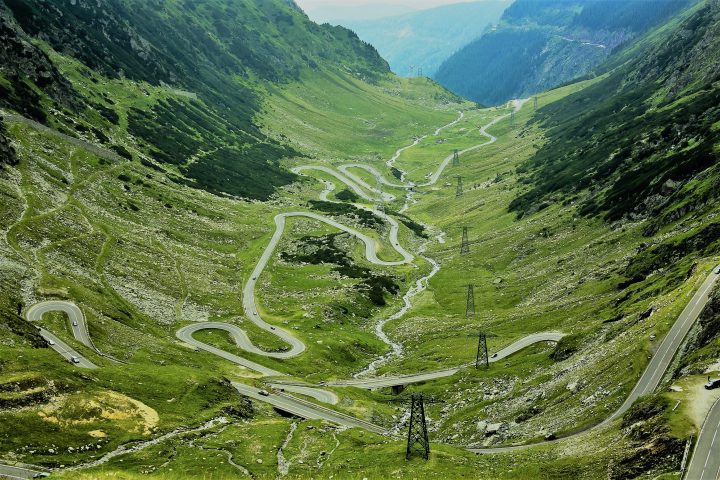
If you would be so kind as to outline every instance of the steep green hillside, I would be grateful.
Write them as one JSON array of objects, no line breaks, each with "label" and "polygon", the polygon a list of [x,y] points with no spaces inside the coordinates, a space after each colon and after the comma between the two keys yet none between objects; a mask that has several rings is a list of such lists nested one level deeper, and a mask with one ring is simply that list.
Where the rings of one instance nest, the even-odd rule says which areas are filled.
[{"label": "steep green hillside", "polygon": [[[62,104],[71,115],[78,113],[90,124],[103,123],[99,130],[116,129],[138,138],[141,150],[158,162],[176,166],[174,180],[214,192],[266,200],[276,187],[289,183],[295,177],[279,169],[278,160],[297,153],[269,139],[255,126],[254,117],[260,110],[268,82],[280,83],[298,80],[303,70],[337,69],[367,81],[377,80],[388,72],[387,64],[367,45],[346,29],[313,24],[293,3],[276,0],[259,2],[236,0],[231,2],[115,1],[99,4],[89,1],[51,3],[29,0],[6,0],[3,5],[13,19],[2,16],[3,60],[11,67],[3,73],[4,104],[52,126],[76,131],[80,135],[95,128],[87,124],[68,125],[59,111],[47,120],[44,116],[54,102]],[[59,52],[79,60],[86,68],[77,68],[75,74],[89,78],[99,75],[111,79],[125,79],[174,89],[189,101],[159,99],[140,109],[114,104],[100,92],[70,100],[68,80],[58,75],[43,53],[27,43],[27,35],[39,38]],[[109,145],[109,140],[95,133],[96,139]],[[11,25],[14,20],[24,32]],[[32,73],[27,71],[29,65],[35,65]]]},{"label": "steep green hillside", "polygon": [[[661,231],[673,235],[659,244],[645,246],[624,271],[629,283],[639,282],[655,271],[670,266],[679,257],[690,254],[712,254],[718,250],[718,224],[696,221],[716,210],[720,183],[718,167],[720,113],[717,106],[720,99],[719,72],[710,60],[720,53],[720,8],[711,2],[678,27],[677,31],[644,55],[611,72],[607,78],[577,94],[542,110],[538,119],[548,131],[548,141],[533,159],[520,169],[532,188],[511,203],[511,208],[521,215],[545,208],[557,201],[577,203],[580,215],[600,215],[610,221],[635,222],[644,220],[644,235],[650,237]],[[695,220],[693,228],[688,232],[672,228],[677,222]]]},{"label": "steep green hillside", "polygon": [[[2,118],[0,185],[0,451],[3,461],[26,460],[53,467],[91,461],[129,442],[142,441],[223,417],[240,423],[254,414],[227,379],[255,382],[253,373],[193,350],[174,338],[181,325],[206,320],[242,322],[243,312],[239,292],[272,233],[272,216],[288,208],[307,209],[307,200],[318,200],[314,182],[297,182],[285,164],[316,161],[325,156],[363,160],[388,157],[414,135],[451,121],[465,104],[430,81],[396,79],[376,53],[345,29],[316,26],[288,2],[168,2],[165,13],[146,2],[4,3],[0,75]],[[385,345],[363,328],[385,299],[393,302],[399,293],[385,271],[368,264],[317,299],[317,307],[335,302],[345,310],[342,321],[318,330],[316,317],[304,317],[305,272],[290,262],[269,272],[283,291],[300,290],[285,312],[296,328],[326,344],[291,367],[299,374],[350,374],[380,353]],[[97,351],[75,340],[66,316],[45,314],[41,324],[102,368],[83,372],[54,352],[23,317],[29,306],[48,298],[75,301],[83,310]],[[316,223],[298,223],[287,241],[289,246],[307,236],[335,232]],[[264,349],[283,348],[274,337],[248,324],[248,335]],[[246,46],[244,34],[254,38],[253,59],[231,52],[231,40]],[[256,413],[258,424],[277,421],[270,408]],[[384,225],[357,226],[380,240]],[[266,203],[229,197],[222,193],[272,199]],[[317,265],[317,278],[331,271],[327,265]],[[210,333],[209,339],[222,345],[228,339]],[[251,442],[263,442],[268,433],[261,431]],[[337,354],[348,361],[337,369]]]},{"label": "steep green hillside", "polygon": [[[675,478],[688,440],[696,433],[716,393],[703,390],[704,371],[718,361],[718,291],[652,395],[640,398],[625,414],[595,430],[624,401],[675,321],[718,261],[717,139],[719,2],[698,5],[617,51],[596,77],[538,94],[538,99],[482,109],[426,79],[394,77],[374,51],[345,30],[314,25],[286,0],[241,1],[4,2],[1,53],[0,208],[0,465],[23,461],[52,471],[52,477],[74,479],[378,478],[587,479]],[[429,461],[405,457],[409,397],[423,392],[432,447]],[[303,398],[307,409],[343,413],[375,425],[368,430],[279,414],[268,401]],[[440,370],[456,373],[407,385],[405,391],[346,384],[359,378]],[[488,368],[474,368],[480,330],[487,334],[489,354],[542,333],[555,334],[493,361]],[[31,322],[31,307],[43,301],[72,302],[85,315],[88,332],[77,328],[64,313],[52,311]],[[98,368],[87,368],[63,359],[36,327],[45,328]],[[546,27],[566,26],[586,10],[569,12],[564,8],[542,10]],[[466,448],[522,445],[526,448],[476,454]],[[210,325],[218,321],[229,329],[202,329],[189,338],[177,333]],[[474,312],[466,312],[468,284],[474,286]],[[459,251],[464,226],[469,227],[468,251]],[[457,195],[457,175],[465,188]]]},{"label": "steep green hillside", "polygon": [[584,75],[608,58],[616,47],[641,34],[688,5],[691,1],[672,0],[612,2],[601,0],[518,0],[505,11],[498,27],[460,50],[442,65],[435,76],[439,82],[454,92],[484,104],[497,104],[512,98],[521,98],[556,86]]},{"label": "steep green hillside", "polygon": [[581,214],[603,214],[610,220],[653,217],[655,227],[681,218],[695,206],[708,203],[716,190],[708,184],[706,188],[691,180],[699,175],[704,178],[715,177],[714,169],[702,174],[717,163],[718,124],[720,120],[717,109],[719,91],[716,84],[720,74],[710,60],[720,51],[717,9],[709,5],[680,26],[677,32],[643,55],[610,73],[608,77],[579,93],[542,110],[538,119],[548,131],[548,141],[524,170],[532,173],[533,189],[515,201],[511,208],[521,212],[529,210],[556,192],[571,193],[581,205]]},{"label": "steep green hillside", "polygon": [[393,71],[402,76],[416,76],[420,67],[425,76],[432,77],[443,62],[461,48],[482,35],[488,27],[497,23],[509,2],[494,1],[459,3],[401,15],[371,20],[343,20],[340,24],[356,32],[360,38],[373,45],[389,63]]}]

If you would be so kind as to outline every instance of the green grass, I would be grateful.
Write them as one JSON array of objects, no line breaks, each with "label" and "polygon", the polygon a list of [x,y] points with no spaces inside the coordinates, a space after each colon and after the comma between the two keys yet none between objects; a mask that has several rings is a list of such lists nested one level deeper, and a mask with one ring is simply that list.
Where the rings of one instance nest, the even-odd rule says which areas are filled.
[{"label": "green grass", "polygon": [[[490,129],[498,142],[462,156],[459,167],[449,166],[436,186],[419,190],[407,216],[431,227],[427,253],[443,266],[408,314],[386,326],[388,334],[403,345],[405,354],[382,367],[379,373],[406,373],[460,365],[474,361],[479,328],[486,330],[491,354],[530,333],[555,329],[574,336],[570,356],[553,361],[554,345],[538,344],[481,371],[468,367],[453,377],[411,386],[403,395],[418,391],[439,402],[427,404],[434,451],[430,462],[405,461],[403,439],[388,439],[355,430],[338,432],[317,422],[301,422],[286,451],[293,463],[288,477],[397,478],[605,478],[610,460],[620,458],[629,442],[615,427],[591,434],[569,447],[548,445],[514,454],[476,456],[449,444],[487,445],[540,441],[545,433],[567,434],[600,421],[620,404],[644,368],[655,337],[661,339],[715,261],[705,258],[682,258],[671,271],[624,289],[617,288],[642,239],[642,224],[613,225],[578,215],[573,204],[560,202],[518,220],[507,206],[526,188],[516,169],[547,142],[529,101],[512,124],[508,118]],[[238,323],[258,346],[273,351],[284,344],[243,318],[241,290],[275,229],[273,216],[286,211],[306,211],[323,187],[312,178],[280,189],[276,198],[262,203],[223,198],[173,183],[166,175],[135,161],[110,162],[23,124],[9,125],[21,163],[11,177],[0,179],[0,223],[8,238],[0,238],[0,254],[12,264],[29,297],[71,299],[84,310],[97,348],[130,363],[116,365],[75,344],[62,316],[48,315],[43,324],[104,367],[91,372],[77,370],[48,349],[34,350],[17,338],[0,343],[1,383],[20,381],[19,373],[56,382],[56,396],[66,399],[62,429],[38,416],[48,402],[44,400],[20,412],[0,411],[0,455],[49,466],[89,460],[126,442],[151,438],[131,418],[84,421],[87,413],[71,406],[116,392],[147,405],[159,414],[156,435],[184,425],[196,426],[222,413],[223,407],[240,401],[225,379],[237,379],[261,385],[257,375],[210,354],[180,345],[174,331],[192,321],[214,320]],[[338,233],[325,224],[296,217],[288,221],[284,237],[257,285],[258,310],[268,322],[291,331],[305,342],[308,351],[288,361],[242,353],[223,332],[200,331],[195,338],[310,382],[349,377],[389,349],[373,333],[374,324],[401,308],[400,296],[414,280],[428,273],[429,265],[421,259],[401,267],[379,268],[367,263],[361,243],[350,239],[343,245],[355,265],[398,279],[402,291],[379,309],[355,290],[360,279],[340,278],[330,264],[308,265],[282,261],[280,256],[306,237]],[[258,117],[266,131],[311,157],[287,159],[286,165],[370,163],[392,178],[384,162],[399,148],[457,118],[457,108],[468,108],[428,81],[389,78],[370,85],[345,74],[305,73],[302,81],[272,88]],[[257,478],[276,478],[276,454],[293,420],[280,418],[268,406],[256,403],[256,417],[196,435],[179,436],[133,455],[122,456],[86,473],[64,473],[58,477],[86,478],[232,478],[238,474],[221,448]],[[487,141],[477,129],[509,109],[467,109],[465,119],[442,133],[443,144],[432,135],[399,157],[397,164],[418,182],[453,151]],[[106,90],[118,105],[119,123],[105,132],[138,156],[127,133],[127,111],[178,96],[177,92],[122,80],[86,80],[75,62],[56,55],[52,57],[94,98]],[[388,392],[336,388],[341,401],[335,408],[390,427],[404,415],[406,405]],[[353,225],[378,242],[382,259],[397,259],[384,230]],[[540,94],[540,105],[548,105],[598,80]],[[426,242],[404,225],[399,235],[402,245],[414,252]],[[476,317],[465,319],[466,284],[475,284]],[[90,452],[66,449],[94,442],[88,432],[100,429],[109,436]],[[477,422],[506,423],[508,434],[487,437]],[[461,226],[470,226],[471,254],[459,256]],[[679,438],[687,433],[685,416],[668,419]],[[455,174],[464,176],[465,195],[455,199]],[[446,233],[446,244],[434,240],[440,230]],[[358,169],[356,173],[372,184],[370,175]],[[400,198],[403,190],[387,189]],[[400,199],[387,207],[400,209]],[[682,279],[696,261],[696,270]]]}]

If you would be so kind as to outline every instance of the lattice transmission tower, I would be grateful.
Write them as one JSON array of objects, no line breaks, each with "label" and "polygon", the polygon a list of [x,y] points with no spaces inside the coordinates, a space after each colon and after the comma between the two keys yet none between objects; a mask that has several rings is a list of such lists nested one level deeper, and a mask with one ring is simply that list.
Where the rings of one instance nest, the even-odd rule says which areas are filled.
[{"label": "lattice transmission tower", "polygon": [[474,290],[474,285],[470,283],[467,287],[466,315],[467,319],[474,317],[476,313],[475,309]]},{"label": "lattice transmission tower", "polygon": [[462,228],[462,237],[460,249],[460,254],[463,255],[470,253],[469,236],[468,231],[468,227],[464,226]]},{"label": "lattice transmission tower", "polygon": [[430,447],[428,436],[427,427],[424,409],[424,400],[422,394],[413,394],[411,398],[411,411],[409,423],[409,428],[406,455],[406,459],[410,459],[413,454],[417,454],[426,460],[429,459]]},{"label": "lattice transmission tower", "polygon": [[462,176],[457,175],[457,180],[456,195],[456,199],[463,196],[463,189]]},{"label": "lattice transmission tower", "polygon": [[481,329],[479,333],[478,344],[475,367],[478,369],[482,366],[485,368],[489,368],[489,359],[487,345],[487,336],[485,332]]}]

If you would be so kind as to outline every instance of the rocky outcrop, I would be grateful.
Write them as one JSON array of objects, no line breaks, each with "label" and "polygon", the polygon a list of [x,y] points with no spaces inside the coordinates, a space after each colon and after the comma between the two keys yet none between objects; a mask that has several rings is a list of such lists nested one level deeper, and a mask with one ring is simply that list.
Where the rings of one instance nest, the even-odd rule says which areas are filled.
[{"label": "rocky outcrop", "polygon": [[5,127],[1,116],[0,119],[0,169],[6,165],[17,165],[17,159],[15,150],[9,142],[5,134],[6,134]]},{"label": "rocky outcrop", "polygon": [[39,48],[33,44],[31,40],[9,16],[0,11],[0,75],[7,80],[8,84],[0,83],[0,106],[10,108],[40,122],[45,122],[46,116],[41,103],[41,95],[34,89],[33,85],[59,104],[76,108],[78,103],[77,97],[72,86],[55,67],[46,54]]},{"label": "rocky outcrop", "polygon": [[685,445],[684,441],[673,436],[664,420],[664,414],[668,407],[668,401],[660,396],[640,398],[623,417],[622,428],[623,435],[629,443],[629,448],[625,449],[621,458],[616,459],[608,466],[607,477],[612,480],[622,480],[648,476],[650,478],[661,472],[674,470],[680,463]]}]

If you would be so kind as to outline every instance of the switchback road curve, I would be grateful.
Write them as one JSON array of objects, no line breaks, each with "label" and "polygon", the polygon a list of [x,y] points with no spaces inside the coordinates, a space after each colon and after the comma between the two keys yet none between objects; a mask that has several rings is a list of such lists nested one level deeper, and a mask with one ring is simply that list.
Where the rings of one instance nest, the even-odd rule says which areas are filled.
[{"label": "switchback road curve", "polygon": [[[72,302],[54,300],[39,303],[34,305],[27,311],[26,316],[27,320],[31,322],[39,322],[44,314],[49,312],[56,311],[63,312],[67,315],[70,322],[72,333],[76,340],[88,347],[95,350],[89,335],[85,318],[81,310]],[[43,328],[38,326],[39,331],[41,336],[47,341],[49,346],[70,362],[79,367],[93,369],[98,367],[93,363],[49,331]],[[73,362],[71,358],[77,358],[77,363]]]},{"label": "switchback road curve", "polygon": [[[364,243],[368,260],[379,265],[399,265],[413,261],[413,255],[403,249],[398,242],[391,239],[391,245],[404,259],[396,261],[384,261],[378,258],[376,241],[367,236],[328,217],[309,212],[289,212],[276,215],[276,231],[265,250],[243,292],[243,304],[246,315],[259,327],[285,340],[291,346],[286,352],[266,352],[256,348],[239,327],[229,328],[229,324],[216,324],[202,323],[185,327],[178,332],[178,338],[221,357],[270,376],[282,376],[282,373],[197,341],[191,335],[204,328],[216,328],[228,332],[241,348],[264,356],[289,359],[304,352],[305,344],[290,333],[264,322],[256,312],[254,291],[257,279],[266,266],[284,231],[285,220],[290,217],[303,217],[321,221],[353,235]],[[633,390],[621,407],[594,429],[606,425],[621,416],[639,396],[652,392],[656,388],[689,330],[695,322],[708,300],[708,294],[718,279],[718,274],[711,273],[686,307],[665,338]],[[318,418],[348,426],[356,426],[379,433],[384,432],[382,428],[285,394],[262,395],[260,390],[237,382],[235,387],[239,392],[307,418]],[[454,368],[436,372],[427,372],[399,377],[328,382],[327,385],[375,388],[397,384],[399,380],[405,383],[424,381],[451,375],[458,371]],[[300,167],[299,171],[320,170],[337,178],[368,200],[379,199],[381,192],[349,174],[348,168],[363,168],[378,177],[383,177],[371,167],[352,164],[342,169],[342,174],[326,167]],[[539,341],[558,341],[562,334],[555,332],[531,335],[514,343],[499,353],[494,362]],[[69,302],[45,302],[28,311],[28,319],[36,322],[46,311],[57,310],[66,312],[69,316],[76,315],[79,309]],[[312,396],[319,400],[333,403],[330,391],[313,395],[313,391],[324,392],[306,385],[284,385],[277,383],[277,387]],[[534,447],[534,444],[470,450],[477,453],[494,453]],[[490,139],[486,142],[462,151],[467,152],[495,142],[496,138],[485,130],[509,115],[496,118],[480,131]],[[417,186],[426,186],[435,184],[453,156],[446,157],[438,168],[429,178],[428,182]],[[90,339],[79,332],[74,334],[82,342]],[[515,102],[515,110],[521,108],[523,102]],[[85,320],[80,311],[83,327],[87,333]],[[375,197],[364,192],[365,187],[373,193]],[[398,186],[386,181],[382,182],[388,186]],[[700,459],[705,450],[701,450],[699,445]],[[567,437],[555,442],[566,441]],[[698,445],[708,444],[704,441]]]}]

